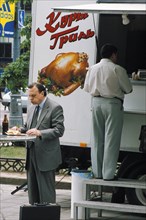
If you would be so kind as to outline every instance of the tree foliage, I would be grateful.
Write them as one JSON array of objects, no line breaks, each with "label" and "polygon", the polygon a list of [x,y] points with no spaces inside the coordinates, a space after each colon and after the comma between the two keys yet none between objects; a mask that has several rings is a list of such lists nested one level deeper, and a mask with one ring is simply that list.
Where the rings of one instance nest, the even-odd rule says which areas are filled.
[{"label": "tree foliage", "polygon": [[[32,22],[31,16],[26,16],[24,24],[24,26],[21,30],[21,36],[25,38],[24,39],[22,43],[20,45],[20,56],[15,60],[17,61],[8,64],[5,68],[0,80],[0,85],[4,84],[12,93],[18,93],[18,90],[22,89],[24,91],[28,84],[29,69],[30,51],[30,47],[31,29],[31,20]],[[18,2],[18,0],[9,0],[9,2]],[[23,0],[26,2],[30,2],[30,0]]]}]

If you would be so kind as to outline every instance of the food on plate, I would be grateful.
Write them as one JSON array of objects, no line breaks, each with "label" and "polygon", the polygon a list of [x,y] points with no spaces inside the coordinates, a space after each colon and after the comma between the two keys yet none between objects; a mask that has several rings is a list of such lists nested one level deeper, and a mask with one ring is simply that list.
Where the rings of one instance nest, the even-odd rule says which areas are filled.
[{"label": "food on plate", "polygon": [[85,53],[71,52],[67,52],[69,53],[62,53],[58,54],[54,60],[48,65],[41,69],[38,76],[38,82],[39,82],[45,85],[48,90],[48,92],[52,93],[58,96],[65,95],[63,96],[68,95],[71,93],[80,86],[82,88],[88,68],[89,67],[88,60],[88,55]]},{"label": "food on plate", "polygon": [[21,135],[21,132],[17,130],[11,129],[10,129],[5,133],[8,135]]}]

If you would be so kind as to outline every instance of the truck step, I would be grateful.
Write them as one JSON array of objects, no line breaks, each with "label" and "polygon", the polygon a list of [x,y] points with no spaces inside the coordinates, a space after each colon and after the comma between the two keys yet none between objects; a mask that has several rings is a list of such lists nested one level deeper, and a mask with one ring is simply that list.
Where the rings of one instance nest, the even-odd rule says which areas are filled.
[{"label": "truck step", "polygon": [[74,212],[75,220],[78,220],[78,207],[81,207],[91,209],[105,210],[110,211],[115,211],[124,212],[133,213],[146,214],[146,206],[137,205],[123,204],[119,204],[106,202],[92,201],[78,201],[80,202],[75,202],[74,205]]},{"label": "truck step", "polygon": [[114,187],[112,186],[118,187],[131,188],[146,189],[146,185],[145,181],[138,180],[134,179],[123,179],[121,178],[117,180],[111,181],[105,181],[102,179],[98,179],[92,178],[94,179],[86,179],[82,182],[86,185],[95,185],[106,186],[110,186]]}]

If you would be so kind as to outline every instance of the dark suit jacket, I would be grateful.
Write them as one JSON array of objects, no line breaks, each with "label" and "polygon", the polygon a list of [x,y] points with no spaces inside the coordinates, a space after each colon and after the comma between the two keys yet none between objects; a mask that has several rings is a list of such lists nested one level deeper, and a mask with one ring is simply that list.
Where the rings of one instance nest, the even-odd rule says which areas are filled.
[{"label": "dark suit jacket", "polygon": [[[62,163],[61,152],[60,146],[59,137],[63,136],[64,130],[64,121],[63,110],[61,106],[47,97],[46,101],[39,117],[39,119],[37,123],[36,128],[41,131],[42,136],[36,138],[34,146],[35,150],[36,157],[37,163],[39,170],[43,171],[47,171],[55,169]],[[31,105],[28,109],[27,116],[27,121],[25,127],[26,130],[30,129],[34,111],[35,109],[35,105]]]}]

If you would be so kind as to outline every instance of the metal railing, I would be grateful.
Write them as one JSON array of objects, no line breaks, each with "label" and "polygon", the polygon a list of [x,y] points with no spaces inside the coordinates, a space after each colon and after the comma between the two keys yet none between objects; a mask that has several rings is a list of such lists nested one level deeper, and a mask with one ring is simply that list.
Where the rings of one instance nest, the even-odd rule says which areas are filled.
[{"label": "metal railing", "polygon": [[3,170],[8,171],[23,172],[25,169],[25,159],[17,158],[0,158],[0,168],[1,172]]}]

